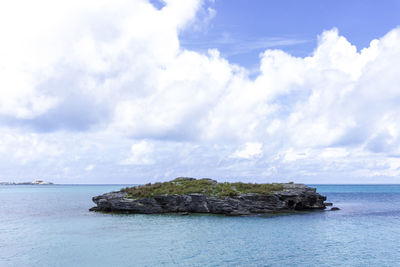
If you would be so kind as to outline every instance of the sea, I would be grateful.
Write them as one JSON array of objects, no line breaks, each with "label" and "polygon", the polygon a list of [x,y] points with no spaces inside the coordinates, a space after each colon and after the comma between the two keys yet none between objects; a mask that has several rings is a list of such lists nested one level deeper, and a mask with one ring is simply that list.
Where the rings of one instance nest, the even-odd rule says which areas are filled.
[{"label": "sea", "polygon": [[119,215],[96,213],[87,211],[95,204],[90,200],[95,195],[118,190],[127,185],[2,185],[0,189],[0,266],[203,266],[381,266],[400,266],[400,185],[311,185],[338,207],[340,211],[303,212],[291,215],[232,217],[217,215]]}]

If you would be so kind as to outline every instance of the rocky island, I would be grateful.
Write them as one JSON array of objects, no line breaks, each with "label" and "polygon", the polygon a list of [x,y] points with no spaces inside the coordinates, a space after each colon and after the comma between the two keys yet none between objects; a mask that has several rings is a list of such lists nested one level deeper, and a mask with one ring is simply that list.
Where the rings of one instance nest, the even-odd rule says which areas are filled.
[{"label": "rocky island", "polygon": [[210,179],[178,178],[168,182],[142,185],[122,189],[118,191],[96,196],[92,199],[97,205],[89,210],[92,211],[127,213],[155,214],[160,213],[180,213],[184,214],[193,213],[206,213],[230,215],[251,215],[277,213],[283,213],[310,210],[324,210],[329,203],[324,203],[326,197],[317,193],[315,188],[309,187],[303,184],[285,183],[260,184],[246,183],[220,183]]}]

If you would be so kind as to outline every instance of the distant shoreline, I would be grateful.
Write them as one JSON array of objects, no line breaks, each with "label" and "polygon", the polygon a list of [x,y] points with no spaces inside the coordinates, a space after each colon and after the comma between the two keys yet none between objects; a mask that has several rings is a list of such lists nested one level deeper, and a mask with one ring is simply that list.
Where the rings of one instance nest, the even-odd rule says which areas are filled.
[{"label": "distant shoreline", "polygon": [[54,183],[41,180],[35,180],[31,182],[0,182],[0,185],[53,185]]}]

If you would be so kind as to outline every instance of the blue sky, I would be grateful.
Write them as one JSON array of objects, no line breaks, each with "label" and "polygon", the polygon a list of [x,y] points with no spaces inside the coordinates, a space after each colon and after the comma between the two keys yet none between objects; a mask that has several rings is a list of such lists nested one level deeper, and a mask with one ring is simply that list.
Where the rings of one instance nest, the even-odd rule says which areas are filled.
[{"label": "blue sky", "polygon": [[222,181],[330,183],[399,183],[400,171],[400,36],[400,1],[318,1],[166,0],[161,2],[157,0],[73,0],[65,1],[39,0],[35,1],[20,0],[0,2],[0,181],[50,180],[57,183],[142,183],[172,179],[179,176],[215,178]]},{"label": "blue sky", "polygon": [[200,51],[205,50],[211,47],[219,49],[223,55],[232,62],[248,67],[253,67],[259,64],[259,53],[263,52],[266,48],[281,49],[293,55],[302,57],[311,55],[317,44],[317,38],[323,31],[338,28],[341,34],[359,49],[368,47],[371,40],[382,36],[392,29],[400,24],[400,2],[395,0],[376,1],[372,0],[356,0],[352,1],[340,0],[309,0],[305,1],[287,0],[274,1],[256,0],[219,0],[206,3],[206,8],[211,8],[216,11],[215,17],[199,30],[192,30],[185,31],[180,35],[181,41],[185,47]]}]

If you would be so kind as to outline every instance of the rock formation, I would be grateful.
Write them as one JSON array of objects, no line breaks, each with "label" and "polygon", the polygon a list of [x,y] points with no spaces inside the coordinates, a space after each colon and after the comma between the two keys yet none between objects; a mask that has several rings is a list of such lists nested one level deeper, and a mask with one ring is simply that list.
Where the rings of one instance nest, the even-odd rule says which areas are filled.
[{"label": "rock formation", "polygon": [[[92,211],[151,214],[160,213],[207,213],[231,215],[249,215],[285,212],[292,212],[306,210],[322,210],[326,208],[324,202],[327,198],[317,193],[316,189],[300,184],[283,183],[285,184],[274,184],[279,186],[279,190],[266,193],[244,193],[232,194],[225,196],[201,193],[169,194],[156,195],[138,198],[134,198],[127,192],[123,191],[107,193],[99,196],[93,197],[93,201],[98,205],[90,209]],[[209,180],[218,185],[217,181]]]}]

